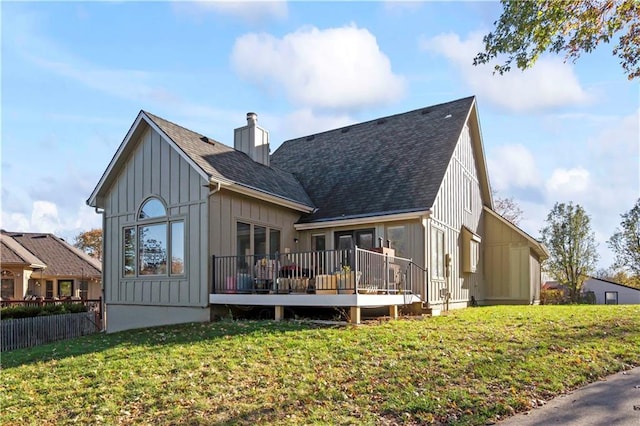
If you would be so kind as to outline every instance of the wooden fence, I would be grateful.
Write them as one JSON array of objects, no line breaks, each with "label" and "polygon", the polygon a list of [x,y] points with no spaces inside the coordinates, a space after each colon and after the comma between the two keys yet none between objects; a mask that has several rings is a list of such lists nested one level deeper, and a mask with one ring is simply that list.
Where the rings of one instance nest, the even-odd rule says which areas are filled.
[{"label": "wooden fence", "polygon": [[100,332],[100,317],[96,312],[78,313],[35,317],[4,320],[0,322],[0,351],[7,351],[35,346],[60,340],[64,340]]}]

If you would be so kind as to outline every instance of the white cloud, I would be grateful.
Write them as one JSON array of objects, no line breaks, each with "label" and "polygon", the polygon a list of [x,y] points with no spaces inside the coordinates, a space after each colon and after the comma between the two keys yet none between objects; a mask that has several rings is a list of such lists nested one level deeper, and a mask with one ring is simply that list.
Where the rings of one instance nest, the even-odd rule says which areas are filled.
[{"label": "white cloud", "polygon": [[[579,151],[581,155],[548,156],[548,150],[535,157],[524,148],[516,146],[501,147],[488,155],[489,169],[492,184],[501,196],[514,196],[526,214],[520,226],[535,237],[544,225],[548,213],[556,202],[580,204],[591,218],[591,227],[595,234],[602,268],[610,266],[614,258],[606,243],[620,222],[620,215],[632,208],[640,193],[640,109],[626,116],[598,116],[582,117],[593,135],[589,140],[583,140],[568,150]],[[534,164],[537,171],[543,169],[543,155],[551,168],[542,178],[532,178],[531,171]],[[518,192],[519,184],[525,183],[536,187],[539,198],[529,197],[532,192]],[[530,171],[518,170],[521,166]]]},{"label": "white cloud", "polygon": [[540,182],[539,172],[533,156],[527,148],[519,144],[513,145],[504,145],[496,148],[494,153],[488,157],[488,166],[492,188],[498,191],[505,191],[511,188],[525,188],[538,186]]},{"label": "white cloud", "polygon": [[640,108],[637,111],[627,116],[613,120],[610,119],[607,123],[607,127],[602,128],[589,142],[589,146],[599,158],[606,155],[606,159],[612,161],[628,159],[634,160],[635,165],[638,166],[638,157],[640,153]]},{"label": "white cloud", "polygon": [[56,204],[46,201],[35,201],[33,204],[33,208],[31,218],[31,229],[35,232],[47,232],[52,229],[57,231],[60,227],[60,221]]},{"label": "white cloud", "polygon": [[0,227],[8,231],[25,232],[33,232],[52,233],[66,239],[68,241],[72,241],[77,234],[91,229],[101,227],[101,216],[95,213],[95,211],[82,203],[77,204],[75,209],[66,209],[62,212],[56,203],[48,201],[38,200],[32,202],[30,213],[9,212],[5,210],[6,205],[3,207],[0,218]]},{"label": "white cloud", "polygon": [[195,16],[199,16],[204,12],[212,12],[218,14],[240,19],[250,23],[259,23],[271,19],[285,19],[288,15],[288,7],[286,1],[279,1],[257,0],[248,1],[226,0],[218,0],[214,1],[174,2],[174,7],[177,11],[186,13]]},{"label": "white cloud", "polygon": [[431,38],[422,37],[419,43],[422,49],[444,56],[457,68],[466,84],[478,95],[486,99],[495,105],[511,111],[520,112],[541,110],[569,105],[584,104],[590,102],[590,97],[581,86],[571,66],[558,58],[541,57],[532,68],[523,72],[514,67],[511,71],[503,75],[493,74],[493,65],[489,64],[474,66],[473,59],[477,53],[483,50],[482,33],[476,32],[470,34],[466,40],[461,40],[457,34],[452,33],[440,34]]},{"label": "white cloud", "polygon": [[233,48],[231,61],[241,78],[252,83],[262,85],[273,93],[282,90],[293,103],[306,107],[346,109],[385,104],[399,99],[405,91],[405,80],[392,72],[390,59],[380,51],[376,38],[367,30],[351,26],[321,30],[314,27],[300,29],[279,39],[269,34],[249,33],[237,39]]},{"label": "white cloud", "polygon": [[592,185],[589,172],[585,169],[581,167],[566,169],[559,168],[554,170],[545,185],[549,198],[559,200],[574,200],[578,198],[582,198],[583,194],[590,189]]}]

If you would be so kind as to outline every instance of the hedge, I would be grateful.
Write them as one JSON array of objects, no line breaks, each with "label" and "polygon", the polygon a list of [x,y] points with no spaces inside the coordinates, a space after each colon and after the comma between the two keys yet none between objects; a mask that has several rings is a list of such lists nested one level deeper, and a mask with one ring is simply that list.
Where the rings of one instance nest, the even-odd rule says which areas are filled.
[{"label": "hedge", "polygon": [[41,306],[12,306],[0,309],[0,318],[3,320],[8,319],[25,318],[41,316],[59,315],[60,314],[88,312],[88,307],[81,303],[61,303],[59,304],[49,304]]}]

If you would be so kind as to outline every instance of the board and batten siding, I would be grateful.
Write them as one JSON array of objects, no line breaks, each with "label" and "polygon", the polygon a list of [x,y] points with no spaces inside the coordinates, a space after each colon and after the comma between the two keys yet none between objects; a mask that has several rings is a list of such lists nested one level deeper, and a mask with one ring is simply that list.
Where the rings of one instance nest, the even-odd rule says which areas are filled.
[{"label": "board and batten siding", "polygon": [[[127,162],[108,191],[105,200],[105,252],[104,275],[105,301],[107,305],[141,305],[183,307],[208,307],[208,276],[207,263],[208,243],[206,238],[208,226],[207,210],[208,182],[164,140],[154,130],[147,128],[139,138]],[[161,198],[166,206],[169,219],[184,219],[185,245],[185,274],[181,276],[159,276],[123,277],[123,229],[128,226],[135,226],[140,205],[151,196]]]},{"label": "board and batten siding", "polygon": [[209,242],[211,249],[211,254],[218,256],[237,256],[236,237],[237,222],[241,222],[280,230],[281,246],[281,252],[288,248],[295,252],[294,238],[297,238],[294,225],[300,216],[299,212],[223,189],[211,195],[209,201],[209,216],[211,220],[209,231]]},{"label": "board and batten siding", "polygon": [[[475,273],[462,273],[461,254],[461,247],[462,241],[461,232],[463,225],[482,238],[484,234],[482,221],[483,211],[483,201],[478,176],[477,165],[468,124],[466,124],[462,131],[433,205],[431,215],[424,230],[428,248],[426,252],[426,264],[431,270],[431,228],[435,227],[445,232],[445,253],[451,255],[451,267],[449,280],[433,279],[433,274],[429,270],[429,304],[436,305],[444,302],[440,290],[447,288],[450,294],[449,303],[465,306],[473,295],[477,301],[483,297],[481,290],[483,286],[483,275],[482,258],[479,262]],[[465,197],[466,185],[470,185],[471,208],[465,205]]]},{"label": "board and batten siding", "polygon": [[525,237],[497,218],[490,214],[485,214],[486,236],[484,240],[484,265],[486,273],[486,281],[485,298],[487,302],[514,303],[534,303],[539,300],[540,290],[540,261],[531,251],[529,243]]}]

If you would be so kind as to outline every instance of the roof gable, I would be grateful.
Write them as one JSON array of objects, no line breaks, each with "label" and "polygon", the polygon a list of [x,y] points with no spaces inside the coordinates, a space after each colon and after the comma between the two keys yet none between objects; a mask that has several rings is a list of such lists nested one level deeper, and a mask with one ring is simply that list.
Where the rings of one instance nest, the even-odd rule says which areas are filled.
[{"label": "roof gable", "polygon": [[541,242],[534,238],[523,230],[488,207],[484,205],[484,211],[488,213],[490,217],[494,218],[500,223],[501,223],[515,231],[519,235],[526,239],[529,244],[529,247],[535,251],[538,256],[543,260],[549,258],[550,254],[548,250],[545,245]]},{"label": "roof gable", "polygon": [[206,180],[230,186],[237,185],[252,191],[272,196],[275,200],[279,199],[289,201],[295,205],[299,205],[305,211],[313,210],[313,204],[301,185],[293,175],[280,169],[265,166],[254,161],[247,155],[212,139],[166,120],[145,111],[141,111],[87,202],[91,206],[100,207],[99,197],[115,177],[119,168],[127,159],[128,155],[133,149],[134,141],[149,127],[155,131],[168,143]]},{"label": "roof gable", "polygon": [[454,101],[341,128],[284,142],[272,156],[271,164],[294,173],[300,181],[317,207],[317,211],[303,218],[301,222],[312,222],[414,211],[423,211],[431,208],[441,184],[460,135],[475,102],[474,96]]},{"label": "roof gable", "polygon": [[14,241],[40,260],[46,267],[47,275],[72,276],[101,277],[101,263],[97,260],[88,256],[83,252],[57,237],[52,234],[44,233],[26,233],[10,232],[2,231],[3,243],[8,238]]}]

